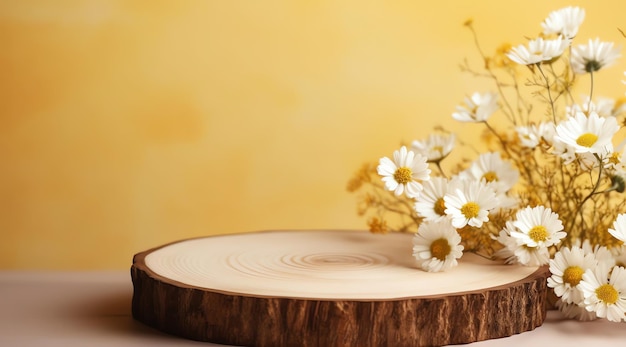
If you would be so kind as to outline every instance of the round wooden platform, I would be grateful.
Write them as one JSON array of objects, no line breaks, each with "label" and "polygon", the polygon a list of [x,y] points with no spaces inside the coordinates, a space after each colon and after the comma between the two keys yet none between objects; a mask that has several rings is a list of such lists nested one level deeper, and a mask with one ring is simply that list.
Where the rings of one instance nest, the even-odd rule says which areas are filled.
[{"label": "round wooden platform", "polygon": [[218,236],[180,241],[135,255],[131,271],[134,288],[132,308],[134,318],[154,328],[189,339],[242,346],[411,346],[457,344],[502,337],[531,330],[543,323],[546,312],[546,279],[549,273],[546,267],[536,268],[506,265],[486,260],[472,254],[466,254],[459,260],[459,266],[443,273],[427,273],[418,268],[412,255],[412,234],[377,235],[362,231],[326,231],[274,231]]}]

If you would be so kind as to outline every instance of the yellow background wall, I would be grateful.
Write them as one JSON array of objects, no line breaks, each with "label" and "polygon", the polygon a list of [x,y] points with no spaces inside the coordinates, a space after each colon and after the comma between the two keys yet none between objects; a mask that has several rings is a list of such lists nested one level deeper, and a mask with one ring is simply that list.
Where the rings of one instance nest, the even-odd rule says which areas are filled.
[{"label": "yellow background wall", "polygon": [[[471,35],[461,24],[471,16],[486,51],[493,51],[501,42],[522,43],[539,32],[540,24],[550,11],[569,5],[580,5],[588,11],[579,36],[582,41],[596,36],[622,44],[626,41],[616,29],[626,29],[626,1],[449,1],[266,1],[128,1],[124,0],[38,1],[0,1],[0,234],[0,269],[70,269],[129,268],[133,254],[170,241],[197,236],[270,229],[365,228],[365,222],[355,215],[355,197],[345,191],[346,182],[361,163],[390,155],[400,142],[425,137],[436,123],[452,124],[450,114],[467,93],[490,90],[458,70],[464,56],[477,63]],[[626,88],[621,83],[626,64],[622,61],[602,74],[596,93],[622,97]],[[464,127],[469,133],[479,128]]]}]

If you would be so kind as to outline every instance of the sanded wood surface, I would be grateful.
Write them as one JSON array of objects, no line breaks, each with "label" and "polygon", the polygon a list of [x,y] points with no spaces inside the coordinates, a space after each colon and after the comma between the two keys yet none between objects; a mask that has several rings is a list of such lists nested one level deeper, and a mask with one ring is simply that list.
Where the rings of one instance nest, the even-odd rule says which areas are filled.
[{"label": "sanded wood surface", "polygon": [[134,287],[133,316],[148,325],[163,331],[190,339],[242,346],[420,346],[465,343],[507,336],[531,330],[543,323],[546,313],[546,278],[550,272],[545,267],[531,268],[492,262],[471,254],[465,254],[456,268],[444,273],[427,273],[417,267],[411,253],[411,234],[377,235],[362,231],[311,230],[307,231],[272,231],[201,238],[177,242],[136,254],[131,270]]}]

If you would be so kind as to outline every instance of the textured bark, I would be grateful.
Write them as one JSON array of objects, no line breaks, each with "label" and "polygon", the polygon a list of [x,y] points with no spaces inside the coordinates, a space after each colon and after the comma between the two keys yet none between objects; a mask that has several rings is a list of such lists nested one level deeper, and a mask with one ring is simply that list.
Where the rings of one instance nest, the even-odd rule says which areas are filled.
[{"label": "textured bark", "polygon": [[534,329],[543,323],[546,313],[546,279],[550,272],[545,266],[523,279],[509,284],[481,290],[442,295],[383,300],[331,300],[327,299],[274,297],[231,293],[190,286],[156,275],[146,265],[144,260],[149,251],[136,254],[131,269],[134,290],[132,312],[135,319],[162,331],[190,339],[233,345],[257,346],[427,346],[466,343],[508,336]]}]

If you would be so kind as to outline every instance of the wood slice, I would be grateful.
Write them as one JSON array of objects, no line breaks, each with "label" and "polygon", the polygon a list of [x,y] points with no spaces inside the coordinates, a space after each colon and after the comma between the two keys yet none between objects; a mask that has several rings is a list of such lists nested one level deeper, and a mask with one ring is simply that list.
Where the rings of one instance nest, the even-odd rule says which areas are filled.
[{"label": "wood slice", "polygon": [[134,318],[162,331],[190,339],[233,345],[254,346],[422,346],[466,343],[508,336],[534,329],[543,323],[546,313],[546,278],[550,275],[547,267],[533,267],[513,266],[487,260],[470,253],[461,258],[457,267],[442,273],[427,273],[418,268],[412,255],[412,235],[399,233],[378,235],[363,231],[274,231],[218,236],[181,241],[143,252],[135,255],[131,271],[134,289],[132,308]]}]

